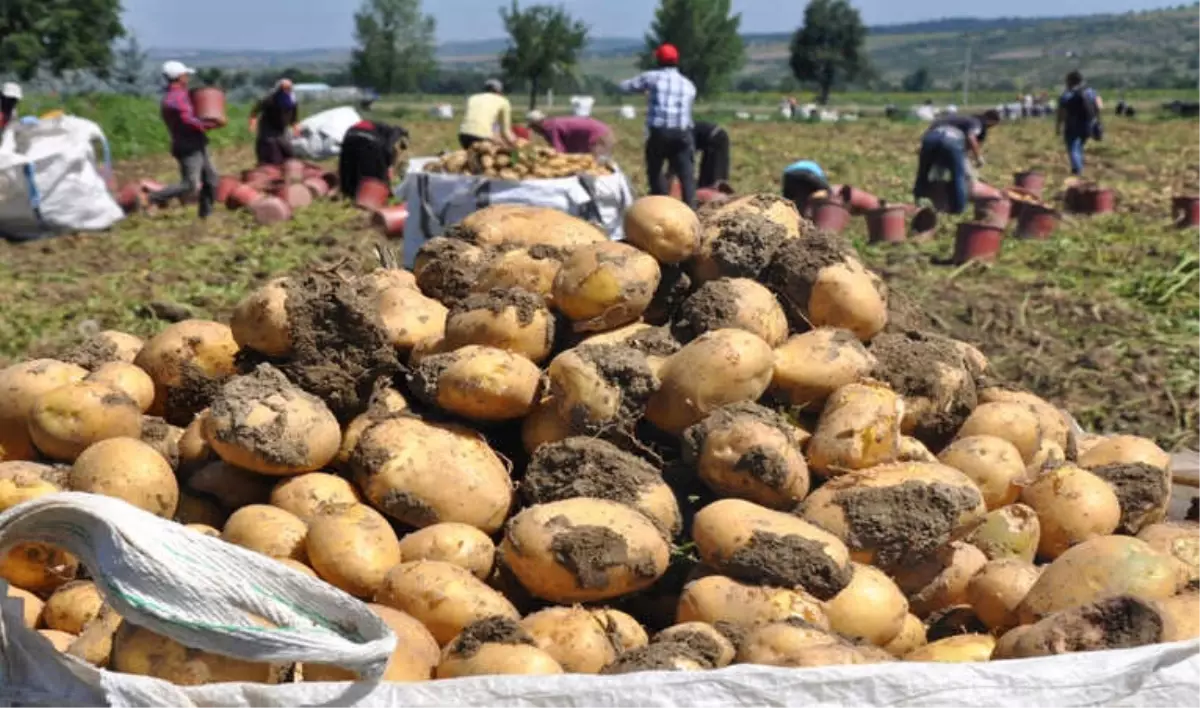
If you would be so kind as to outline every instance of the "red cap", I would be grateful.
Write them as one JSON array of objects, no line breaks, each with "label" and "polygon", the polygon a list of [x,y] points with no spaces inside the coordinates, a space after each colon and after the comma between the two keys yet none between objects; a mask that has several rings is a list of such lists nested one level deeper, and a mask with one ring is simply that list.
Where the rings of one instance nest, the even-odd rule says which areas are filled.
[{"label": "red cap", "polygon": [[678,63],[679,59],[679,53],[677,48],[673,44],[665,43],[658,47],[655,53],[656,60],[661,64],[668,65],[674,65]]}]

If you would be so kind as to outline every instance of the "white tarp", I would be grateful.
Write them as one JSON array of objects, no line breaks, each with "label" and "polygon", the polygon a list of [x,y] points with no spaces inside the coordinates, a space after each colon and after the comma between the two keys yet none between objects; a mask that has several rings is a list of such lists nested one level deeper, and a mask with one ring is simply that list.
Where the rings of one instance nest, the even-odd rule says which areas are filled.
[{"label": "white tarp", "polygon": [[[124,217],[124,213],[114,200],[101,173],[109,169],[110,156],[103,132],[95,122],[73,116],[61,116],[33,123],[11,126],[0,154],[0,234],[20,239],[35,238],[53,233],[105,230]],[[93,142],[101,144],[104,154],[103,164],[98,164]]]},{"label": "white tarp", "polygon": [[[1146,706],[1193,705],[1200,690],[1200,640],[1131,649],[1022,660],[964,664],[896,663],[799,669],[740,665],[717,671],[598,676],[583,675],[483,677],[421,683],[305,683],[280,686],[233,684],[181,687],[156,679],[99,670],[54,649],[47,640],[24,626],[20,599],[0,595],[0,705],[241,706],[649,706],[1021,706]],[[26,502],[0,514],[0,552],[23,540],[53,543],[76,555],[89,570],[108,602],[126,619],[194,647],[248,660],[284,662],[323,661],[378,677],[394,646],[395,635],[363,604],[340,591],[256,553],[198,533],[112,498],[82,493],[61,493]],[[264,616],[278,628],[265,630],[248,615]]]},{"label": "white tarp", "polygon": [[352,106],[342,106],[315,114],[300,122],[300,135],[292,138],[291,143],[294,151],[298,157],[313,160],[321,160],[339,155],[342,142],[345,134],[353,125],[361,120],[360,114]]},{"label": "white tarp", "polygon": [[613,240],[622,238],[623,214],[634,199],[627,180],[618,167],[612,175],[596,177],[583,176],[555,179],[537,179],[510,181],[465,175],[457,175],[423,172],[423,166],[435,158],[416,158],[411,160],[404,180],[396,190],[397,198],[407,204],[409,213],[404,239],[404,257],[406,267],[411,267],[417,251],[425,241],[441,234],[446,228],[478,210],[493,204],[521,204],[554,208],[588,220],[603,229]]}]

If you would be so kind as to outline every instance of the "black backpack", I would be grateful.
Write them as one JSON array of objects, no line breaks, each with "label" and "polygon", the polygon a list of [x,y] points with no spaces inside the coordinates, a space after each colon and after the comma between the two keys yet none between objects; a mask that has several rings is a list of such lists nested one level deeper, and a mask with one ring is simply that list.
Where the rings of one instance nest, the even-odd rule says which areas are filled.
[{"label": "black backpack", "polygon": [[1068,112],[1073,116],[1082,116],[1089,127],[1092,139],[1099,141],[1103,140],[1103,127],[1098,108],[1094,100],[1088,96],[1086,85],[1082,84],[1075,89],[1067,104]]}]

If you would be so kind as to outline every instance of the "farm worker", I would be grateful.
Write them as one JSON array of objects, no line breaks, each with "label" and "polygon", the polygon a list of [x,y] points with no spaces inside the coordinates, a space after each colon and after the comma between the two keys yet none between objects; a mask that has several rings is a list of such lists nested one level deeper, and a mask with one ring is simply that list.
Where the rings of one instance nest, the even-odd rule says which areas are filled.
[{"label": "farm worker", "polygon": [[803,209],[812,194],[819,191],[828,191],[830,187],[827,177],[820,165],[813,160],[799,160],[789,165],[784,169],[782,177],[782,195],[796,205],[798,209]]},{"label": "farm worker", "polygon": [[982,167],[984,162],[981,152],[981,145],[986,139],[988,130],[1000,122],[999,111],[990,110],[976,116],[956,115],[948,116],[935,121],[922,137],[918,168],[913,193],[915,199],[932,197],[930,174],[932,170],[949,173],[952,189],[949,198],[949,213],[959,214],[964,211],[976,177],[967,160],[969,156],[977,167]]},{"label": "farm worker", "polygon": [[695,150],[702,153],[699,169],[698,188],[715,188],[728,183],[730,168],[730,139],[725,129],[713,123],[698,121],[694,124],[693,139]]},{"label": "farm worker", "polygon": [[490,79],[485,82],[483,91],[468,98],[459,132],[459,140],[461,148],[466,149],[476,142],[498,138],[501,143],[512,146],[517,140],[512,130],[512,114],[511,103],[504,95],[503,85],[498,79]]},{"label": "farm worker", "polygon": [[692,109],[696,94],[695,85],[678,71],[679,53],[675,45],[663,44],[654,52],[658,68],[622,82],[619,88],[626,93],[647,93],[647,106],[645,159],[650,191],[652,195],[667,195],[669,182],[663,171],[664,162],[669,165],[671,173],[679,176],[683,200],[690,206],[695,207],[694,143]]},{"label": "farm worker", "polygon": [[390,183],[394,177],[394,166],[401,151],[407,147],[408,132],[401,127],[363,119],[349,128],[343,138],[338,169],[341,190],[343,195],[352,198],[357,194],[359,183],[365,178],[372,178]]},{"label": "farm worker", "polygon": [[249,130],[257,135],[255,149],[258,164],[280,165],[294,156],[289,137],[299,134],[298,119],[299,115],[298,104],[291,79],[284,78],[279,80],[273,90],[259,101],[251,110],[249,121]]},{"label": "farm worker", "polygon": [[199,199],[198,213],[201,219],[211,214],[218,174],[211,161],[208,149],[207,131],[222,126],[218,121],[197,118],[188,90],[189,78],[195,71],[178,61],[166,61],[162,67],[162,73],[168,84],[161,102],[161,116],[168,130],[171,142],[171,153],[178,163],[182,182],[150,194],[149,199],[152,204],[163,205],[172,199],[188,195],[197,195]]},{"label": "farm worker", "polygon": [[1080,71],[1072,71],[1066,75],[1066,89],[1060,97],[1056,120],[1056,133],[1063,136],[1069,159],[1072,175],[1078,176],[1082,174],[1084,163],[1084,146],[1089,139],[1102,139],[1102,130],[1099,116],[1103,106],[1102,99],[1094,90],[1086,85]]},{"label": "farm worker", "polygon": [[610,157],[615,146],[615,137],[612,130],[604,123],[594,118],[578,116],[547,117],[541,110],[531,110],[526,117],[526,122],[531,130],[542,137],[560,153],[579,154],[592,154],[599,158]]}]

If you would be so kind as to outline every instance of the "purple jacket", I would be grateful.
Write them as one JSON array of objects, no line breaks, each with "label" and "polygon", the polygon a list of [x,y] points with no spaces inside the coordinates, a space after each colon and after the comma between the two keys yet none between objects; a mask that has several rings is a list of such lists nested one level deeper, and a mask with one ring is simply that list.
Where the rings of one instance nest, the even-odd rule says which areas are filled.
[{"label": "purple jacket", "polygon": [[197,117],[188,91],[179,85],[171,85],[164,95],[161,104],[161,115],[170,136],[172,153],[189,152],[207,147],[207,124]]},{"label": "purple jacket", "polygon": [[601,121],[589,117],[565,116],[544,119],[542,129],[548,142],[560,153],[568,153],[581,154],[590,152],[595,143],[610,132],[610,128]]}]

